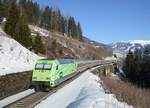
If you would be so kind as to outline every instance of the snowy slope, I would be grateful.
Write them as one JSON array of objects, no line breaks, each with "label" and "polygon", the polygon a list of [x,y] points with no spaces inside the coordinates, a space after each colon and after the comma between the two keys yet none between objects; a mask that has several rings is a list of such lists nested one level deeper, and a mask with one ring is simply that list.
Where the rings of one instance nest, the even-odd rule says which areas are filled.
[{"label": "snowy slope", "polygon": [[0,75],[3,75],[16,72],[21,72],[23,71],[32,70],[35,62],[35,60],[42,58],[40,57],[35,54],[31,52],[27,49],[25,48],[16,41],[15,40],[10,38],[5,34],[1,28],[0,29]]},{"label": "snowy slope", "polygon": [[134,49],[137,48],[141,50],[142,51],[146,48],[144,47],[148,47],[150,50],[150,40],[131,40],[127,41],[115,42],[108,45],[112,47],[111,48],[115,51],[119,52],[126,53],[131,49],[132,51],[136,50]]},{"label": "snowy slope", "polygon": [[43,101],[34,108],[50,108],[48,107],[55,108],[134,108],[131,106],[127,105],[127,104],[122,102],[118,102],[112,94],[105,94],[104,90],[103,89],[99,84],[97,81],[100,79],[88,71],[87,71],[84,73],[78,78],[55,93],[49,97],[45,100]]},{"label": "snowy slope", "polygon": [[31,36],[32,35],[37,35],[34,33],[39,33],[41,35],[39,36],[51,37],[50,32],[47,30],[41,28],[37,26],[29,25],[29,27],[32,32]]}]

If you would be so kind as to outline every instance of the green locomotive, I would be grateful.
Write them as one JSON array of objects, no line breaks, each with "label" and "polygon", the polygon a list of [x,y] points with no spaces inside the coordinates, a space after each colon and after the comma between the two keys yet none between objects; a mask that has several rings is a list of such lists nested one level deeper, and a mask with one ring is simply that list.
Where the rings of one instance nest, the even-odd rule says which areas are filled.
[{"label": "green locomotive", "polygon": [[36,63],[34,70],[33,69],[32,81],[31,85],[35,88],[35,91],[37,91],[41,89],[43,89],[47,91],[52,87],[54,87],[58,85],[62,82],[68,79],[76,74],[77,74],[77,70],[76,72],[77,67],[73,60],[69,59],[61,59],[57,60],[57,59],[55,60],[37,60]]}]

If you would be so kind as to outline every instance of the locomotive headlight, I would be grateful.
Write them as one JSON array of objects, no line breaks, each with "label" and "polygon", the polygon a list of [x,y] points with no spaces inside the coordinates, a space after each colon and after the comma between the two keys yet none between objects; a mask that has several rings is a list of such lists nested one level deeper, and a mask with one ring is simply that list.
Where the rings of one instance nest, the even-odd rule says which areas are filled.
[{"label": "locomotive headlight", "polygon": [[37,77],[32,77],[32,79],[37,79]]},{"label": "locomotive headlight", "polygon": [[50,80],[50,78],[48,77],[46,77],[46,80]]}]

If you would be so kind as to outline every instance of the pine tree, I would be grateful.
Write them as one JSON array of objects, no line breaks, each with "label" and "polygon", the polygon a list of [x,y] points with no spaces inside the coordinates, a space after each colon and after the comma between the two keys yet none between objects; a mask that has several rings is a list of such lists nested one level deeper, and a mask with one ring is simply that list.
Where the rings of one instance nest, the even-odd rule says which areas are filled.
[{"label": "pine tree", "polygon": [[47,29],[51,29],[51,24],[52,20],[51,22],[52,18],[52,8],[50,8],[47,6],[42,13],[41,22],[40,21],[40,26],[46,28]]},{"label": "pine tree", "polygon": [[134,54],[134,62],[133,60],[134,64],[134,72],[133,70],[134,78],[134,82],[138,84],[139,86],[141,83],[141,76],[142,72],[141,74],[142,70],[142,59],[141,52],[137,49],[135,49]]},{"label": "pine tree", "polygon": [[21,17],[20,15],[20,18],[16,26],[15,31],[15,36],[16,34],[15,39],[21,43],[21,44],[27,48],[28,48],[33,45],[32,44],[31,34],[30,30],[26,21],[25,15],[23,13]]},{"label": "pine tree", "polygon": [[65,31],[65,21],[63,16],[61,16],[60,21],[59,28],[59,32],[63,33],[64,35]]},{"label": "pine tree", "polygon": [[56,53],[57,44],[56,40],[53,40],[51,48],[53,53]]},{"label": "pine tree", "polygon": [[65,31],[66,34],[70,34],[68,32],[68,21],[65,17],[64,21]]},{"label": "pine tree", "polygon": [[0,18],[3,17],[7,17],[8,13],[8,7],[2,4],[0,4]]},{"label": "pine tree", "polygon": [[73,37],[73,38],[77,38],[77,27],[75,23],[75,21],[73,17],[70,17],[68,23],[68,31],[69,35]]},{"label": "pine tree", "polygon": [[72,17],[69,17],[68,22],[68,35],[71,36],[72,32]]},{"label": "pine tree", "polygon": [[55,30],[55,19],[56,21],[55,16],[55,11],[53,11],[52,14],[52,25],[51,29],[54,30]]},{"label": "pine tree", "polygon": [[14,0],[12,0],[11,4],[11,8],[10,6],[9,11],[6,23],[4,29],[4,31],[9,35],[13,37],[11,38],[15,38],[15,33],[14,35],[15,31],[15,28],[17,23],[19,19],[19,10],[16,4],[16,1]]},{"label": "pine tree", "polygon": [[148,49],[148,47],[146,47],[144,51],[144,55],[143,53],[145,61],[148,60],[148,59],[150,52]]},{"label": "pine tree", "polygon": [[24,46],[27,48],[31,46],[32,46],[32,42],[30,28],[29,30],[28,24],[26,20],[27,19],[25,15],[24,6],[26,2],[26,0],[20,0],[19,4],[20,10],[20,15],[19,13],[20,16],[16,25],[14,34],[15,34],[14,40],[15,39],[19,42]]},{"label": "pine tree", "polygon": [[37,24],[38,25],[39,24],[40,16],[41,13],[39,4],[36,3],[38,2],[34,2],[33,4],[32,0],[26,0],[28,1],[24,0],[23,1],[23,6],[25,13],[27,17],[27,21],[31,24]]},{"label": "pine tree", "polygon": [[125,65],[123,66],[123,70],[125,74],[129,81],[130,81],[134,84],[135,84],[140,87],[150,87],[150,78],[149,80],[150,74],[150,69],[149,71],[150,63],[150,59],[148,51],[149,52],[147,49],[144,52],[143,56],[142,57],[142,53],[137,49],[136,48],[133,54],[130,50],[125,60]]},{"label": "pine tree", "polygon": [[143,56],[144,54],[143,59],[143,63],[142,68],[143,66],[142,73],[144,74],[141,75],[143,82],[143,86],[146,87],[150,87],[150,78],[149,80],[150,76],[150,68],[149,70],[150,64],[150,58],[149,54],[150,54],[148,49],[147,47],[144,51],[144,52]]},{"label": "pine tree", "polygon": [[82,32],[81,27],[79,22],[78,21],[77,28],[77,38],[81,40],[82,40]]},{"label": "pine tree", "polygon": [[41,35],[40,37],[38,33],[37,36],[35,38],[33,48],[35,52],[35,53],[39,54],[37,53],[44,54],[46,53],[46,50],[42,42],[41,37]]},{"label": "pine tree", "polygon": [[20,0],[19,4],[20,8],[20,15],[25,14],[25,11],[24,8],[25,10],[26,0]]},{"label": "pine tree", "polygon": [[61,14],[59,8],[56,8],[55,17],[54,21],[55,27],[54,31],[55,30],[56,31],[60,31],[59,27],[61,26],[60,23],[61,18]]},{"label": "pine tree", "polygon": [[125,60],[125,64],[123,68],[123,70],[126,76],[129,80],[133,82],[134,72],[133,74],[134,70],[134,58],[133,54],[131,50],[130,49]]},{"label": "pine tree", "polygon": [[0,18],[3,17],[7,17],[8,15],[8,8],[10,7],[11,1],[12,0],[0,0]]}]

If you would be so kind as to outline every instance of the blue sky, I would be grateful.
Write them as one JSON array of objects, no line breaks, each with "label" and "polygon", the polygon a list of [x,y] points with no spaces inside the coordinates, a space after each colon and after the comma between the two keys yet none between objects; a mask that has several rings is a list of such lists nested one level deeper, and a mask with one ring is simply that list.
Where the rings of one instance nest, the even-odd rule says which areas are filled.
[{"label": "blue sky", "polygon": [[106,44],[109,43],[124,40],[122,41],[129,40],[150,40],[150,0],[34,0],[32,1],[37,1],[41,6],[44,5],[55,6],[59,7],[64,15],[68,15],[74,16],[76,20],[80,22],[82,27],[83,35],[89,38]]}]

